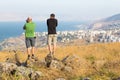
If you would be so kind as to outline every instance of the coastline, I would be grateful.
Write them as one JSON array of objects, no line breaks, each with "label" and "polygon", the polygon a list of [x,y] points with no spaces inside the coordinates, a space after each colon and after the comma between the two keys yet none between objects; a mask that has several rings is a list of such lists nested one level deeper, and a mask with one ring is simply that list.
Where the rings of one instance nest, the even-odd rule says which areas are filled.
[{"label": "coastline", "polygon": [[[79,45],[85,44],[98,43],[109,43],[120,42],[120,36],[119,38],[120,30],[120,29],[115,29],[117,30],[112,29],[114,30],[84,30],[68,31],[58,31],[57,34],[57,44],[61,45],[59,46],[72,45],[70,44]],[[20,48],[25,48],[25,45],[24,40],[25,42],[24,34],[21,35],[17,37],[13,37],[3,40],[0,44],[0,48],[3,49],[7,49],[5,50],[10,49],[17,48],[22,49]],[[48,44],[46,43],[47,41],[47,32],[36,32],[36,47],[44,47]]]}]

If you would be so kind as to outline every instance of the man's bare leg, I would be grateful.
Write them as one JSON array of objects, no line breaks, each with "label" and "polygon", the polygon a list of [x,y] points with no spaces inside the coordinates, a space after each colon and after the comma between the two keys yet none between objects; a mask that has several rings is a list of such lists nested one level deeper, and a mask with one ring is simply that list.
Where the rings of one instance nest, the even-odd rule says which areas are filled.
[{"label": "man's bare leg", "polygon": [[53,52],[52,52],[54,56],[56,49],[56,44],[53,44]]},{"label": "man's bare leg", "polygon": [[53,56],[54,56],[56,49],[56,47],[57,37],[54,37],[53,40],[53,53],[52,51]]},{"label": "man's bare leg", "polygon": [[32,47],[32,57],[31,58],[37,61],[38,59],[39,58],[35,57],[35,47]]},{"label": "man's bare leg", "polygon": [[35,53],[35,47],[32,47],[32,55],[36,54]]},{"label": "man's bare leg", "polygon": [[30,59],[31,49],[32,48],[27,48],[28,59]]},{"label": "man's bare leg", "polygon": [[50,45],[48,45],[49,51],[49,53],[52,53],[52,46]]}]

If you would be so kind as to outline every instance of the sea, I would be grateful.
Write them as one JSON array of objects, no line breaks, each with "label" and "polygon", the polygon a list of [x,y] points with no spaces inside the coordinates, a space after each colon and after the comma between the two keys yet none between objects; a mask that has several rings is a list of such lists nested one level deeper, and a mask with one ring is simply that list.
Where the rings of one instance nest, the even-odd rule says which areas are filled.
[{"label": "sea", "polygon": [[[23,27],[25,23],[26,22],[0,22],[0,42],[4,40],[5,39],[7,39],[11,37],[17,37],[21,35],[23,34],[21,33],[24,33]],[[81,29],[80,28],[80,27],[77,26],[81,24],[85,22],[61,22],[63,21],[59,22],[57,27],[57,31],[73,31]],[[36,32],[47,32],[47,27],[46,22],[37,21],[33,23],[36,23]]]}]

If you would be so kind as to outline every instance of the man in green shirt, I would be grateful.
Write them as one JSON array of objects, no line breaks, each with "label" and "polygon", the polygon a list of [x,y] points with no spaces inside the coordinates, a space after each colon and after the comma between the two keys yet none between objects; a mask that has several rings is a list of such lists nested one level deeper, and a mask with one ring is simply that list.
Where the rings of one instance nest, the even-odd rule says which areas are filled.
[{"label": "man in green shirt", "polygon": [[36,39],[35,34],[35,26],[36,28],[35,23],[32,22],[32,18],[28,17],[25,24],[23,28],[25,31],[25,41],[27,50],[28,58],[29,60],[32,52],[32,57],[30,58],[34,58],[35,48],[35,37]]}]

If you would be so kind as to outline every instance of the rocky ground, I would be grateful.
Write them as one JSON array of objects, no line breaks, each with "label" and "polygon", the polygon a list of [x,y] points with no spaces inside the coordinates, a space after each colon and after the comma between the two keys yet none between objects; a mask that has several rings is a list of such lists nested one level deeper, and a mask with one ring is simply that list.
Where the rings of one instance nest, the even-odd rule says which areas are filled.
[{"label": "rocky ground", "polygon": [[46,48],[42,48],[38,49],[36,55],[37,57],[33,59],[32,58],[28,60],[27,57],[27,55],[20,51],[19,50],[17,51],[14,50],[10,52],[6,51],[1,51],[0,54],[3,57],[0,57],[0,80],[119,80],[120,78],[120,51],[119,46],[120,48],[120,43],[110,43],[106,44],[95,44],[79,46],[71,46],[73,45],[62,47],[58,47],[54,58],[46,53],[48,53],[48,52]]},{"label": "rocky ground", "polygon": [[6,61],[4,62],[0,62],[0,80],[68,80],[67,77],[68,76],[63,75],[55,76],[57,77],[53,79],[47,78],[47,77],[45,73],[39,70],[33,68],[39,68],[50,69],[50,71],[53,70],[53,71],[55,70],[60,71],[64,73],[68,73],[70,74],[75,70],[80,68],[80,58],[76,55],[67,56],[61,60],[58,59],[53,57],[52,56],[48,54],[45,58],[44,60],[39,60],[37,57],[33,59],[31,58],[32,59],[28,59],[24,62],[20,62],[18,54],[17,54],[15,50],[15,54],[13,58],[6,58]]}]

